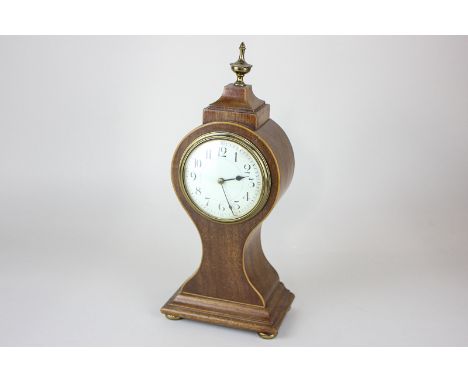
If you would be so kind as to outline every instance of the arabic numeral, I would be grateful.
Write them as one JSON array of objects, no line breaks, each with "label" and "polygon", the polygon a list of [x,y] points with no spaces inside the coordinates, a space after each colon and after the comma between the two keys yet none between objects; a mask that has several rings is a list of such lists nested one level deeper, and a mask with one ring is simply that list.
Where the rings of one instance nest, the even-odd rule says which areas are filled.
[{"label": "arabic numeral", "polygon": [[227,149],[226,147],[220,147],[218,152],[218,156],[221,157],[226,157]]}]

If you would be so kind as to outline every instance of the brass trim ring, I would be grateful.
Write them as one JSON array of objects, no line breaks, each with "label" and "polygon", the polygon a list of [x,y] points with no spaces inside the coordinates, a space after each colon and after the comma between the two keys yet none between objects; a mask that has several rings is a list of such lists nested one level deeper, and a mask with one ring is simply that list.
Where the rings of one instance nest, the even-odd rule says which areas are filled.
[{"label": "brass trim ring", "polygon": [[[183,152],[179,165],[179,183],[185,197],[193,209],[204,217],[217,222],[228,224],[238,223],[249,219],[256,215],[263,207],[266,203],[270,194],[271,186],[271,178],[268,164],[261,152],[254,144],[247,139],[237,134],[229,132],[210,132],[195,139]],[[256,205],[246,214],[237,218],[219,218],[204,211],[195,204],[187,193],[185,185],[184,176],[185,164],[190,153],[198,146],[210,140],[228,140],[238,144],[250,153],[258,163],[263,181],[261,195]]]}]

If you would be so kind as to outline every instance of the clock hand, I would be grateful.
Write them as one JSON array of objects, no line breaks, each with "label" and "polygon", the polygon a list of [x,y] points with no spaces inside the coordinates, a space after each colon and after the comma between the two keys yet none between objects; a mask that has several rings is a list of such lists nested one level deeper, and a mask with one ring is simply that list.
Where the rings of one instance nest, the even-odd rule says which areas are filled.
[{"label": "clock hand", "polygon": [[233,209],[228,199],[223,185],[224,181],[223,179],[223,182],[220,182],[220,179],[222,179],[221,177],[218,181],[221,186],[225,197],[229,207],[234,217],[235,215],[233,211]]},{"label": "clock hand", "polygon": [[243,179],[244,178],[246,178],[246,176],[241,176],[239,175],[234,178],[227,178],[229,179],[219,178],[218,181],[219,183],[223,183],[227,181],[235,180],[239,181]]}]

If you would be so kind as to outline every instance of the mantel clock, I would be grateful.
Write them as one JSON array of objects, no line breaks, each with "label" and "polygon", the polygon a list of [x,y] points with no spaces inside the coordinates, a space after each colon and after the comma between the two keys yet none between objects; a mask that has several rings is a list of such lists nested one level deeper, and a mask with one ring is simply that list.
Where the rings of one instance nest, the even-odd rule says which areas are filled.
[{"label": "mantel clock", "polygon": [[186,135],[175,150],[172,165],[172,181],[177,196],[197,228],[201,238],[203,251],[201,263],[198,269],[176,292],[160,310],[171,320],[184,318],[255,331],[264,339],[274,338],[295,296],[280,282],[278,274],[265,256],[261,244],[261,224],[291,183],[294,169],[294,154],[288,137],[279,125],[269,118],[270,106],[255,96],[250,85],[244,84],[244,77],[253,67],[245,61],[245,44],[241,43],[239,59],[230,65],[237,77],[235,82],[225,86],[221,97],[203,110],[203,124]]}]

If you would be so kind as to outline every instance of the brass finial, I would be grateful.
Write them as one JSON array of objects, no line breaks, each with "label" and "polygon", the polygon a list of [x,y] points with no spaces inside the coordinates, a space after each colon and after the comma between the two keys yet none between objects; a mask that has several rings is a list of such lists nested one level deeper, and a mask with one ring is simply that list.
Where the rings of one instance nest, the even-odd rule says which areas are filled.
[{"label": "brass finial", "polygon": [[244,75],[245,75],[250,72],[252,65],[248,64],[245,60],[244,56],[246,48],[244,43],[243,41],[239,47],[240,54],[239,55],[239,59],[235,62],[230,64],[232,71],[236,74],[237,78],[237,81],[233,84],[236,86],[240,86],[242,87],[246,85],[243,80]]}]

